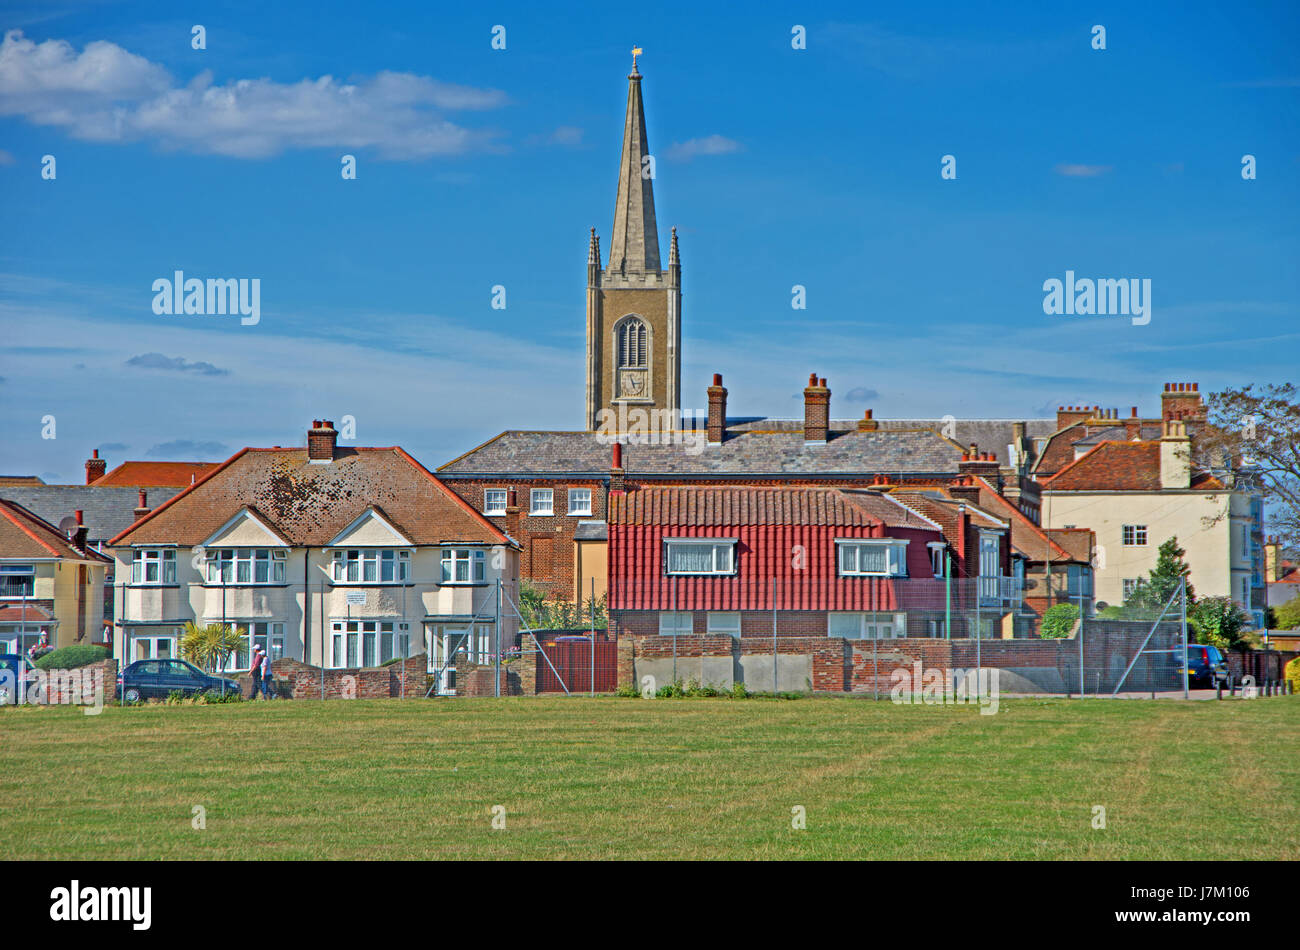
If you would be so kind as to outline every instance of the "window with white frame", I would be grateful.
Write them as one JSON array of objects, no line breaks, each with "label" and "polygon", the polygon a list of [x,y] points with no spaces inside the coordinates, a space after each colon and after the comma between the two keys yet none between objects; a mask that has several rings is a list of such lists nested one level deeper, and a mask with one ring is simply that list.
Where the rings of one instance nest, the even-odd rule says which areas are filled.
[{"label": "window with white frame", "polygon": [[693,614],[689,612],[659,612],[659,635],[664,636],[690,636],[693,632]]},{"label": "window with white frame", "polygon": [[944,570],[946,558],[946,547],[943,543],[937,542],[929,542],[927,545],[930,555],[932,573],[935,578],[942,578],[944,575]]},{"label": "window with white frame", "polygon": [[707,632],[712,635],[727,635],[738,639],[741,635],[741,616],[739,612],[723,612],[709,611],[707,615]]},{"label": "window with white frame", "polygon": [[0,566],[0,598],[30,598],[34,596],[35,588],[35,565],[7,564]]},{"label": "window with white frame", "polygon": [[175,548],[138,548],[133,551],[132,576],[132,584],[141,585],[167,585],[176,583],[176,565]]},{"label": "window with white frame", "polygon": [[381,549],[364,549],[341,549],[333,551],[332,578],[337,583],[402,583],[410,578],[410,552],[405,550]]},{"label": "window with white frame", "polygon": [[1122,526],[1122,546],[1145,546],[1147,543],[1147,525],[1137,525],[1127,524]]},{"label": "window with white frame", "polygon": [[828,636],[848,639],[880,639],[901,638],[906,636],[906,615],[902,613],[868,612],[828,612]]},{"label": "window with white frame", "polygon": [[236,548],[214,548],[206,550],[205,569],[206,582],[210,584],[284,584],[288,551],[282,549]]},{"label": "window with white frame", "polygon": [[840,576],[882,576],[903,577],[907,576],[906,565],[907,541],[894,539],[874,539],[859,541],[837,541],[839,570]]},{"label": "window with white frame", "polygon": [[485,551],[475,549],[455,549],[449,548],[442,551],[441,562],[441,578],[443,584],[469,584],[485,582]]},{"label": "window with white frame", "polygon": [[230,671],[245,670],[249,669],[253,648],[259,646],[270,655],[273,662],[283,656],[284,634],[284,624],[279,622],[261,621],[237,621],[230,624],[241,637],[241,644],[226,662],[224,669]]},{"label": "window with white frame", "polygon": [[665,541],[665,556],[666,572],[671,575],[730,575],[735,573],[735,540],[705,539],[678,539]]},{"label": "window with white frame", "polygon": [[568,514],[590,516],[592,512],[592,491],[588,488],[573,488],[568,490]]},{"label": "window with white frame", "polygon": [[391,660],[409,656],[409,624],[395,621],[333,621],[331,625],[331,666],[335,668],[372,667],[381,665]]},{"label": "window with white frame", "polygon": [[553,500],[555,492],[551,489],[531,489],[530,494],[530,515],[552,515],[554,511]]},{"label": "window with white frame", "polygon": [[508,489],[486,489],[484,493],[484,514],[490,516],[502,516],[506,514],[506,510],[508,498]]},{"label": "window with white frame", "polygon": [[1122,581],[1122,593],[1124,601],[1129,600],[1137,590],[1140,578],[1124,578]]}]

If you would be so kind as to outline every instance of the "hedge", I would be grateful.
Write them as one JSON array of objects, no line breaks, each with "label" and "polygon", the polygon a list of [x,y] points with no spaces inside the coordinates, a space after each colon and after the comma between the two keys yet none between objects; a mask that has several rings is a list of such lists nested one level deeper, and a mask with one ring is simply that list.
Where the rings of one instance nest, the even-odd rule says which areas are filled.
[{"label": "hedge", "polygon": [[109,651],[106,647],[86,644],[74,644],[53,650],[35,661],[34,665],[41,670],[68,669],[86,666],[109,657]]}]

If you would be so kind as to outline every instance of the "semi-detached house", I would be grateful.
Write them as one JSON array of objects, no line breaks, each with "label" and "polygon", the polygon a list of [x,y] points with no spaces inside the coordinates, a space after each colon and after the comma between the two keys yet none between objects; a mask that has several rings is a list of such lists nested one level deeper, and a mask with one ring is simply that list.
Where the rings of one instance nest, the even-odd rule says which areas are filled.
[{"label": "semi-detached house", "polygon": [[[253,646],[261,646],[272,655],[332,668],[372,667],[396,658],[428,654],[430,671],[446,672],[447,658],[458,650],[470,661],[485,660],[497,649],[497,583],[514,599],[518,575],[517,545],[400,448],[343,447],[331,422],[316,421],[303,448],[246,448],[110,541],[117,564],[115,653],[126,660],[177,655],[180,632],[186,622],[229,624],[244,634],[244,644],[230,667],[246,670]],[[512,642],[516,627],[508,609],[501,625],[505,644]]]}]

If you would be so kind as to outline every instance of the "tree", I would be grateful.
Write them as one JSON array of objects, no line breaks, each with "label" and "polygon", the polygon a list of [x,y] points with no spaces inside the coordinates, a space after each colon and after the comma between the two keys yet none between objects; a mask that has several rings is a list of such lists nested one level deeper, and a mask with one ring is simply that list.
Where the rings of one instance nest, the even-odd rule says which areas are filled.
[{"label": "tree", "polygon": [[1079,618],[1079,608],[1076,604],[1062,603],[1051,607],[1044,613],[1040,628],[1040,639],[1056,639],[1070,637]]},{"label": "tree", "polygon": [[[1183,559],[1185,552],[1178,544],[1176,535],[1162,543],[1158,551],[1157,564],[1146,579],[1139,581],[1134,591],[1124,603],[1125,614],[1135,615],[1149,611],[1157,613],[1163,609],[1178,588],[1181,581],[1190,576],[1190,568]],[[1194,588],[1189,582],[1186,587],[1186,599],[1189,606],[1195,601]]]},{"label": "tree", "polygon": [[1195,438],[1194,459],[1200,466],[1210,471],[1238,473],[1259,489],[1269,506],[1270,533],[1276,533],[1291,545],[1300,544],[1300,402],[1296,385],[1289,383],[1283,385],[1247,386],[1210,394],[1207,400],[1207,425]]},{"label": "tree", "polygon": [[231,656],[246,644],[245,636],[228,625],[214,624],[201,626],[190,620],[184,626],[179,643],[181,656],[210,673],[219,666],[223,669]]},{"label": "tree", "polygon": [[1291,630],[1300,628],[1300,594],[1289,601],[1272,609],[1276,620],[1276,629]]},{"label": "tree", "polygon": [[1205,598],[1188,607],[1188,624],[1195,630],[1197,642],[1215,646],[1221,649],[1241,649],[1250,645],[1242,635],[1243,630],[1252,620],[1239,605],[1229,597],[1217,596]]}]

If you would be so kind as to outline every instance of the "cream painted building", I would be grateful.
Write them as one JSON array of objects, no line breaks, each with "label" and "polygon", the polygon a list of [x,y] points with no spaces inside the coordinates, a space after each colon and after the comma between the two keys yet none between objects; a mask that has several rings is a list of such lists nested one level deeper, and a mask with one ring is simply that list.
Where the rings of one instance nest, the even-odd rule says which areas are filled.
[{"label": "cream painted building", "polygon": [[1138,580],[1145,578],[1156,565],[1159,545],[1176,536],[1190,570],[1189,580],[1197,596],[1230,596],[1252,612],[1263,608],[1261,577],[1257,547],[1262,531],[1262,507],[1257,496],[1240,485],[1234,486],[1232,479],[1194,470],[1190,461],[1190,444],[1184,422],[1168,420],[1159,440],[1106,441],[1098,444],[1042,484],[1042,518],[1048,528],[1089,528],[1096,534],[1096,599],[1116,606],[1123,603]]},{"label": "cream painted building", "polygon": [[85,529],[79,514],[62,530],[15,502],[0,499],[0,653],[24,653],[43,642],[54,648],[80,643],[101,643],[103,624],[103,586],[110,559],[97,553],[86,544]]},{"label": "cream painted building", "polygon": [[126,660],[178,655],[180,630],[186,622],[230,624],[244,634],[244,646],[230,668],[247,669],[253,646],[261,646],[274,658],[289,657],[332,668],[376,667],[392,659],[427,654],[429,671],[446,675],[457,657],[486,663],[497,651],[498,583],[501,587],[501,643],[511,646],[518,627],[511,603],[517,600],[518,546],[400,449],[337,447],[337,433],[329,422],[313,426],[306,449],[247,449],[112,540],[117,565],[115,652]]}]

